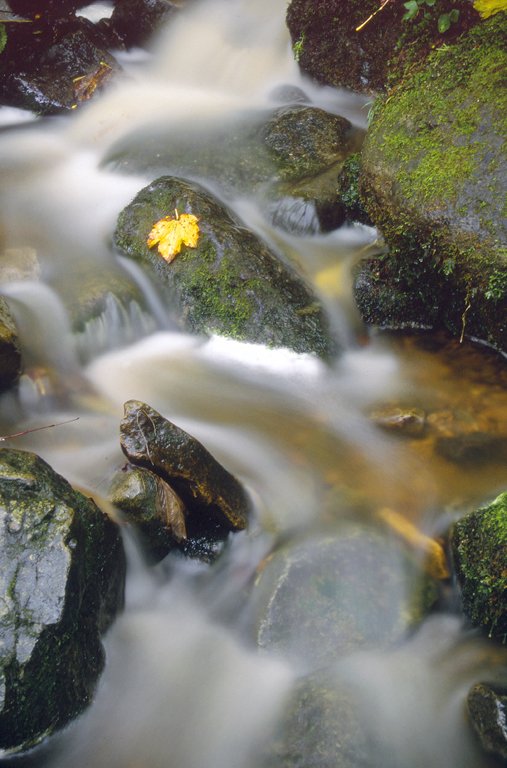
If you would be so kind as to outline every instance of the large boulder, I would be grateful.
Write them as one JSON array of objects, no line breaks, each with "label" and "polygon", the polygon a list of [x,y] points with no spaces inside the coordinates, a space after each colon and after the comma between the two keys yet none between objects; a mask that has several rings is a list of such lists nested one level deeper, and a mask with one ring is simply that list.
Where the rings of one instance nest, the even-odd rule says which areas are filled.
[{"label": "large boulder", "polygon": [[479,739],[486,753],[494,755],[503,762],[507,761],[507,734],[505,725],[507,720],[507,689],[503,686],[491,685],[487,683],[478,683],[472,687],[467,696],[467,712],[473,728]]},{"label": "large boulder", "polygon": [[0,515],[3,534],[0,543],[0,748],[14,750],[32,745],[76,716],[89,702],[104,662],[101,634],[106,630],[123,601],[125,566],[124,553],[118,529],[93,502],[75,490],[44,461],[33,453],[4,449],[0,453]]},{"label": "large boulder", "polygon": [[348,120],[311,105],[293,104],[270,110],[246,111],[215,123],[208,121],[204,127],[184,123],[175,125],[169,131],[166,125],[157,124],[135,130],[115,143],[104,159],[104,166],[125,173],[142,173],[154,176],[170,173],[185,178],[214,184],[226,199],[238,194],[256,197],[262,208],[275,224],[289,231],[308,232],[333,229],[346,218],[340,207],[340,192],[337,180],[347,154],[360,146],[364,132],[354,128]]},{"label": "large boulder", "polygon": [[17,330],[15,323],[5,299],[0,296],[0,392],[10,388],[18,379],[21,372],[21,354],[19,346]]},{"label": "large boulder", "polygon": [[507,350],[507,222],[505,203],[507,196],[507,161],[504,137],[507,130],[507,98],[502,76],[507,65],[507,15],[500,13],[464,34],[455,45],[435,49],[424,66],[401,81],[388,97],[377,102],[362,152],[361,192],[367,211],[384,236],[390,251],[361,265],[356,279],[355,294],[361,313],[368,323],[385,327],[445,327],[458,337],[477,338],[503,351]]},{"label": "large boulder", "polygon": [[[194,333],[223,335],[240,340],[290,348],[298,352],[311,352],[328,359],[336,349],[325,314],[318,300],[295,270],[285,264],[248,230],[211,194],[196,184],[171,177],[161,177],[142,190],[120,214],[114,240],[119,251],[147,268],[165,296],[169,310],[180,327]],[[155,222],[169,215],[175,215],[175,211],[193,214],[198,218],[199,238],[196,248],[183,247],[181,253],[169,264],[156,250],[147,246],[147,238]]]},{"label": "large boulder", "polygon": [[502,639],[507,635],[507,493],[503,493],[488,506],[474,511],[454,524],[451,530],[450,543],[464,612],[473,626],[479,627],[490,636]]},{"label": "large boulder", "polygon": [[387,647],[399,639],[421,620],[436,597],[436,583],[422,571],[415,559],[402,544],[380,530],[354,524],[346,524],[333,533],[292,541],[277,550],[267,561],[253,591],[256,620],[256,637],[259,647],[284,655],[310,669],[315,669],[337,661],[347,654],[358,649]]}]

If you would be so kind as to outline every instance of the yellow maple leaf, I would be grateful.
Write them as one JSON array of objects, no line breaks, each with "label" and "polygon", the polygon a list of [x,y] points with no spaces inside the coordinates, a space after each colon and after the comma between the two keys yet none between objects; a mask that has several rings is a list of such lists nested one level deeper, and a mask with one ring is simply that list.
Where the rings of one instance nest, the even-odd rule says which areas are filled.
[{"label": "yellow maple leaf", "polygon": [[474,8],[478,11],[482,18],[487,18],[501,11],[507,11],[507,0],[476,0],[473,4]]},{"label": "yellow maple leaf", "polygon": [[156,222],[148,235],[147,244],[150,249],[158,244],[158,251],[163,258],[169,263],[179,254],[183,245],[193,248],[197,246],[200,232],[199,231],[198,220],[195,215],[184,213],[180,215],[175,209],[175,217],[167,216]]}]

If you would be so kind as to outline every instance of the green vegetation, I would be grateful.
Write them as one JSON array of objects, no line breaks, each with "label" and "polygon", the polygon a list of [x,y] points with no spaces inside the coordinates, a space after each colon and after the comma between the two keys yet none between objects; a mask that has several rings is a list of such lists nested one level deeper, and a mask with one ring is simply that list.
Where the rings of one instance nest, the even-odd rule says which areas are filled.
[{"label": "green vegetation", "polygon": [[0,53],[2,53],[7,43],[7,34],[5,24],[0,22]]},{"label": "green vegetation", "polygon": [[[436,0],[409,0],[403,4],[406,10],[402,20],[410,21],[415,18],[424,7],[432,7],[436,5]],[[439,33],[443,34],[449,30],[452,24],[458,23],[459,17],[459,10],[456,8],[452,8],[451,10],[438,16],[437,25]]]}]

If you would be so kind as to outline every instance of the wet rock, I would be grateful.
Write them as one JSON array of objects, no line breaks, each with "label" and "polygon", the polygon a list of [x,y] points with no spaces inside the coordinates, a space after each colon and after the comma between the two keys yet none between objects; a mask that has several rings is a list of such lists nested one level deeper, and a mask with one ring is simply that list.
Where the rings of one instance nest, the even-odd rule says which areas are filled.
[{"label": "wet rock", "polygon": [[419,408],[405,408],[397,406],[387,406],[377,408],[370,413],[371,420],[379,427],[387,431],[409,437],[423,437],[426,427],[426,415],[425,411]]},{"label": "wet rock", "polygon": [[110,496],[111,502],[120,509],[126,519],[140,535],[142,543],[150,558],[156,561],[162,559],[174,548],[187,539],[186,524],[186,512],[184,504],[171,487],[160,476],[149,470],[137,467],[128,467],[116,474],[113,481]]},{"label": "wet rock", "polygon": [[507,190],[506,149],[499,137],[505,135],[507,107],[501,75],[507,64],[506,46],[507,24],[505,14],[497,14],[463,35],[455,45],[434,51],[424,66],[397,85],[389,96],[377,102],[362,152],[361,194],[372,220],[379,227],[390,251],[363,264],[356,281],[356,301],[366,322],[383,327],[444,327],[457,337],[477,338],[499,349],[507,351],[507,221],[504,208]]},{"label": "wet rock", "polygon": [[0,392],[8,389],[15,384],[21,373],[21,354],[19,346],[17,330],[15,323],[5,299],[0,296]]},{"label": "wet rock", "polygon": [[117,0],[110,21],[110,26],[127,47],[143,46],[148,42],[155,32],[177,12],[181,4],[171,2],[167,0]]},{"label": "wet rock", "polygon": [[17,248],[6,248],[1,255],[0,264],[0,282],[10,282],[24,280],[38,280],[40,277],[40,265],[36,250],[30,247],[21,247]]},{"label": "wet rock", "polygon": [[242,530],[247,526],[250,507],[248,498],[242,486],[207,450],[200,442],[166,419],[149,406],[139,401],[131,400],[124,404],[125,415],[121,423],[120,441],[122,449],[129,461],[138,466],[146,468],[155,473],[171,486],[184,503],[188,514],[185,522],[188,538],[198,537],[206,532],[211,538],[222,538],[230,531]]},{"label": "wet rock", "polygon": [[[113,146],[103,162],[108,167],[130,173],[172,174],[208,183],[211,178],[226,198],[238,194],[254,195],[275,224],[289,231],[308,232],[334,228],[345,219],[340,207],[337,179],[346,156],[361,143],[363,134],[343,118],[312,106],[293,104],[276,110],[245,113],[215,125],[207,123],[205,129],[190,125],[175,126],[169,133],[165,125],[136,131]],[[297,215],[287,215],[286,210],[294,210],[297,204],[299,211]],[[338,218],[333,212],[336,207]]]},{"label": "wet rock", "polygon": [[467,697],[467,710],[473,727],[479,738],[484,750],[502,760],[507,760],[507,733],[506,729],[507,715],[507,689],[483,683],[479,683],[472,688]]},{"label": "wet rock", "polygon": [[0,746],[5,749],[17,749],[32,745],[76,716],[89,702],[104,660],[100,636],[109,626],[123,599],[125,565],[122,544],[117,528],[92,502],[76,491],[35,454],[3,448],[0,452],[0,511],[2,530],[0,549],[1,596],[0,629]]},{"label": "wet rock", "polygon": [[435,451],[448,460],[458,464],[473,465],[507,459],[507,435],[501,435],[488,432],[472,431],[467,433],[448,436],[439,436],[435,441]]},{"label": "wet rock", "polygon": [[[347,87],[356,92],[375,93],[384,87],[391,73],[393,59],[407,68],[433,48],[453,40],[479,18],[477,13],[466,0],[453,0],[452,4],[440,3],[434,6],[425,6],[424,14],[420,13],[416,22],[406,24],[402,11],[393,3],[384,3],[379,13],[379,3],[375,0],[321,0],[316,14],[314,0],[291,0],[288,7],[286,19],[293,45],[294,54],[301,69],[316,81],[326,85]],[[438,18],[444,11],[448,12],[452,7],[459,11],[459,24],[453,24],[443,36],[438,29]],[[369,22],[358,29],[371,15]]]},{"label": "wet rock", "polygon": [[84,19],[61,22],[47,19],[42,13],[33,23],[10,24],[7,44],[0,60],[1,83],[0,88],[0,99],[3,104],[33,111],[41,115],[55,114],[76,108],[79,104],[90,99],[96,91],[100,91],[121,68],[107,49],[108,42],[94,25]]},{"label": "wet rock", "polygon": [[476,510],[454,524],[450,533],[450,545],[458,584],[460,589],[463,610],[473,626],[482,628],[491,637],[505,638],[507,631],[507,493],[503,493],[487,507]]},{"label": "wet rock", "polygon": [[253,593],[253,602],[256,609],[256,634],[259,647],[280,653],[313,669],[329,664],[360,648],[385,648],[400,638],[423,617],[436,597],[435,582],[425,575],[402,544],[384,535],[379,531],[348,523],[331,535],[323,535],[289,543],[274,553],[262,571]]},{"label": "wet rock", "polygon": [[[328,359],[336,349],[325,314],[316,297],[296,272],[285,265],[257,238],[243,227],[216,198],[197,185],[171,177],[162,177],[143,189],[120,214],[114,239],[117,249],[149,269],[166,299],[175,321],[188,332],[222,335],[240,340],[290,348],[298,352],[311,352]],[[192,249],[184,247],[179,255],[169,265],[154,248],[149,250],[146,240],[155,222],[168,215],[174,215],[175,209],[181,213],[193,213],[198,219],[200,234],[197,246]]]},{"label": "wet rock", "polygon": [[34,18],[42,14],[57,18],[65,17],[74,13],[77,9],[82,8],[90,4],[87,0],[45,0],[42,2],[39,0],[8,0],[9,7],[17,14],[29,18]]},{"label": "wet rock", "polygon": [[263,768],[348,768],[372,768],[376,764],[373,758],[373,744],[361,719],[359,708],[352,695],[335,677],[332,670],[327,669],[302,678],[294,687],[286,706],[286,710],[273,743],[267,746],[267,760],[263,764]]}]

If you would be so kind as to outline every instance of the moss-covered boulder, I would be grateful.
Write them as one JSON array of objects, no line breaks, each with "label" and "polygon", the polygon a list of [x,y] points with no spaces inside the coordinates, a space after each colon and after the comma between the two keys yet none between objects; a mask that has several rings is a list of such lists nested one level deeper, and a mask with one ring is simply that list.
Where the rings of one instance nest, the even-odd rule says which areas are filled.
[{"label": "moss-covered boulder", "polygon": [[[375,0],[320,0],[318,8],[313,0],[291,0],[287,10],[287,23],[291,36],[295,56],[302,70],[318,82],[327,85],[347,87],[357,92],[371,93],[383,89],[391,74],[394,59],[398,66],[409,66],[410,62],[425,55],[431,48],[448,42],[478,19],[478,15],[467,0],[441,0],[433,5],[423,5],[415,19],[408,23],[403,19],[406,10],[402,3],[385,3],[379,12],[380,3]],[[438,18],[454,10],[459,12],[458,23],[451,24],[443,34],[439,29]],[[356,29],[369,19],[361,29]]]},{"label": "moss-covered boulder", "polygon": [[389,252],[360,266],[354,294],[366,322],[385,327],[445,327],[456,335],[477,338],[503,351],[507,350],[507,161],[505,145],[507,105],[504,74],[507,64],[507,15],[502,12],[464,34],[455,45],[439,48],[432,53],[423,67],[397,85],[388,98],[378,102],[363,146],[361,192],[367,211],[384,236]]},{"label": "moss-covered boulder", "polygon": [[104,661],[100,636],[107,629],[123,600],[125,566],[122,542],[117,528],[92,501],[72,489],[70,485],[35,454],[3,448],[0,452],[0,513],[2,532],[0,545],[0,748],[12,750],[32,745],[76,716],[90,700]]},{"label": "moss-covered boulder", "polygon": [[465,614],[473,625],[487,631],[490,636],[505,639],[507,632],[507,493],[503,493],[489,506],[477,510],[455,523],[451,530],[450,542],[458,584],[460,588],[463,608]]},{"label": "moss-covered boulder", "polygon": [[316,536],[287,544],[275,552],[267,562],[254,589],[253,598],[256,611],[256,636],[259,647],[282,654],[313,669],[329,664],[357,649],[387,647],[420,621],[436,597],[436,584],[426,575],[401,543],[392,539],[383,532],[354,524],[348,524],[332,534]]},{"label": "moss-covered boulder", "polygon": [[304,232],[332,229],[343,221],[336,216],[340,213],[337,178],[346,156],[360,145],[364,134],[344,118],[311,105],[292,104],[270,110],[247,111],[215,123],[206,122],[205,126],[184,123],[171,127],[156,125],[139,129],[118,141],[109,151],[103,162],[106,167],[126,173],[148,173],[153,176],[169,174],[214,185],[226,199],[238,194],[253,196],[276,225],[289,231]]},{"label": "moss-covered boulder", "polygon": [[[335,343],[331,336],[326,316],[318,300],[298,274],[284,263],[227,211],[217,199],[198,185],[171,177],[162,177],[143,189],[120,214],[114,239],[118,251],[146,267],[166,299],[168,310],[183,329],[193,333],[222,335],[245,341],[290,348],[298,352],[311,352],[328,359],[335,350]],[[197,216],[200,234],[196,248],[183,247],[181,252],[169,265],[155,248],[149,249],[146,241],[154,223],[166,216],[173,215],[175,210],[181,213],[191,213]]]},{"label": "moss-covered boulder", "polygon": [[18,379],[21,372],[21,354],[18,341],[17,329],[6,300],[0,296],[0,392],[9,389]]},{"label": "moss-covered boulder", "polygon": [[262,768],[330,768],[369,768],[375,765],[374,755],[378,756],[358,705],[353,695],[337,678],[332,669],[325,669],[304,677],[296,683],[289,697],[274,739],[265,747],[266,757]]},{"label": "moss-covered boulder", "polygon": [[[200,442],[168,420],[148,405],[132,399],[124,404],[125,413],[120,428],[120,442],[123,451],[131,463],[149,470],[157,475],[175,491],[186,507],[185,537],[201,536],[204,532],[211,537],[219,538],[233,531],[242,530],[247,527],[250,508],[250,501],[241,483],[222,466]],[[183,532],[179,521],[179,532]]]}]

